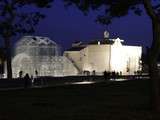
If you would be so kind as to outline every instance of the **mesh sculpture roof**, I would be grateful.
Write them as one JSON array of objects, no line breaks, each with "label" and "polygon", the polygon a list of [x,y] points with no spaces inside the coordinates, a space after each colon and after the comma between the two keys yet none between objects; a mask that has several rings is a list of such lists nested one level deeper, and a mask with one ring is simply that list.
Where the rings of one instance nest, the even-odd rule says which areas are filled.
[{"label": "mesh sculpture roof", "polygon": [[57,46],[57,44],[53,41],[47,37],[33,36],[26,36],[22,37],[17,43],[16,46]]}]

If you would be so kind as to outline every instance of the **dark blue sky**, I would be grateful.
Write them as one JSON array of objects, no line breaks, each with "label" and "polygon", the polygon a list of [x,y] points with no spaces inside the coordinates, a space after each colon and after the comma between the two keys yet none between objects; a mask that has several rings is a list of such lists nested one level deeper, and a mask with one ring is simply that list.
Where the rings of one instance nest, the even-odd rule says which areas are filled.
[{"label": "dark blue sky", "polygon": [[49,37],[53,40],[59,44],[65,49],[69,47],[70,47],[72,42],[80,40],[81,41],[88,42],[91,40],[101,38],[103,37],[103,31],[107,29],[110,33],[111,38],[115,38],[118,37],[124,40],[126,44],[134,45],[138,45],[149,46],[152,38],[151,23],[150,19],[145,15],[144,15],[140,17],[133,14],[132,13],[125,17],[115,19],[112,24],[107,27],[99,24],[95,22],[96,17],[97,13],[95,12],[91,12],[87,15],[89,16],[84,16],[84,14],[75,7],[70,7],[66,9],[61,1],[62,0],[56,0],[53,4],[52,8],[43,10],[40,12],[44,12],[46,14],[46,18],[40,22],[40,23],[37,27],[35,35],[45,36]]}]

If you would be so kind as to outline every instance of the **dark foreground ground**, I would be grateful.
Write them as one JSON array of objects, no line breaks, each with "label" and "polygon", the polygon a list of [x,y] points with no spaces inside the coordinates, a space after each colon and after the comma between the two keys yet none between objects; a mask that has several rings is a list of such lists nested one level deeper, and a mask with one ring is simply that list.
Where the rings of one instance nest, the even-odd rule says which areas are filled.
[{"label": "dark foreground ground", "polygon": [[150,86],[148,80],[130,80],[132,81],[116,82],[103,82],[95,84],[85,85],[73,85],[59,86],[44,88],[37,88],[7,91],[0,91],[0,120],[160,120],[159,114],[151,112],[150,105],[150,94],[149,90]]}]

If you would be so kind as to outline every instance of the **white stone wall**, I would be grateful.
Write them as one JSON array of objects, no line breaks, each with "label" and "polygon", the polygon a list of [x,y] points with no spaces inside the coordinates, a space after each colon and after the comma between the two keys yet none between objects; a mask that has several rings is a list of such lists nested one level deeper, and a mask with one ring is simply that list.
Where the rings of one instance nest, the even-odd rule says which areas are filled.
[{"label": "white stone wall", "polygon": [[81,68],[82,70],[82,66],[81,53],[80,55],[81,51],[65,51],[64,54],[64,56],[68,57],[67,58],[71,60],[71,62],[74,62],[80,70]]},{"label": "white stone wall", "polygon": [[127,61],[129,65],[128,64],[129,68],[129,71],[125,73],[125,72],[123,73],[133,75],[135,72],[141,70],[141,65],[140,64],[142,52],[142,47],[138,46],[123,46],[124,52],[124,56],[126,56],[126,59],[129,61]]},{"label": "white stone wall", "polygon": [[123,75],[134,75],[136,71],[142,70],[141,69],[140,62],[142,51],[142,47],[138,46],[130,46],[122,45],[121,43],[122,41],[118,38],[119,39],[115,39],[115,41],[113,45],[103,44],[88,45],[87,47],[79,51],[66,51],[65,54],[67,54],[77,65],[80,69],[82,71],[89,71],[91,74],[95,69],[96,74],[103,74],[104,70],[112,72],[114,71],[117,72],[122,72]]},{"label": "white stone wall", "polygon": [[109,65],[110,59],[110,45],[88,45],[87,48],[88,49],[86,55],[87,60],[83,62],[85,63],[83,64],[85,64],[87,65],[83,67],[83,71],[86,70],[90,71],[91,72],[95,70],[95,72],[100,73],[104,72],[105,70],[108,71],[110,70],[110,63]]},{"label": "white stone wall", "polygon": [[110,63],[111,68],[110,71],[120,72],[124,72],[126,70],[127,62],[126,64],[127,59],[126,61],[126,56],[125,56],[122,44],[120,42],[116,42],[111,46],[111,50]]}]

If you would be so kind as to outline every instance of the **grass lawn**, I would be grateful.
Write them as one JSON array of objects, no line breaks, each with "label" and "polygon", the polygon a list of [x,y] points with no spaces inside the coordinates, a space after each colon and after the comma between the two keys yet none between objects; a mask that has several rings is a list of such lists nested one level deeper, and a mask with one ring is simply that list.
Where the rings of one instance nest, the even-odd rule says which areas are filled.
[{"label": "grass lawn", "polygon": [[0,120],[154,120],[160,120],[160,116],[155,113],[151,113],[150,106],[150,86],[147,80],[133,80],[131,81],[118,82],[106,83],[102,83],[86,85],[72,85],[52,87],[49,88],[17,90],[9,91],[0,91]]}]

